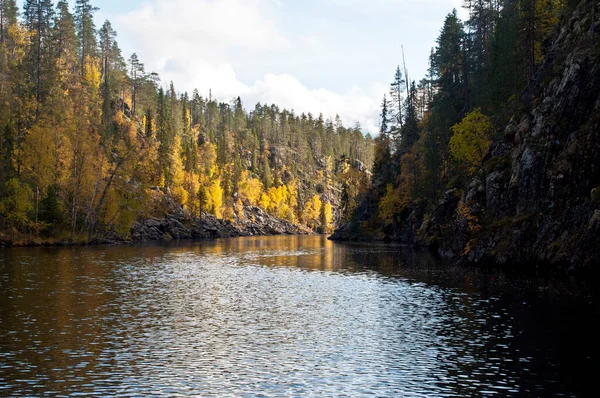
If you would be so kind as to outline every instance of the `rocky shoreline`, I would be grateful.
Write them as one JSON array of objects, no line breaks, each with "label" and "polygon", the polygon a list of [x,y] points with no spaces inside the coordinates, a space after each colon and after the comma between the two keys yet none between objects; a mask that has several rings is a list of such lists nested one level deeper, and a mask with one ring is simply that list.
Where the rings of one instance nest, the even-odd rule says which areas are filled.
[{"label": "rocky shoreline", "polygon": [[112,244],[128,244],[138,242],[151,242],[181,240],[204,240],[226,238],[261,236],[292,235],[311,235],[313,231],[301,225],[291,223],[285,220],[276,218],[268,214],[258,207],[249,206],[244,208],[244,218],[240,220],[237,216],[233,221],[219,219],[212,215],[203,213],[200,218],[193,218],[181,213],[177,214],[168,214],[161,218],[153,217],[136,221],[131,228],[129,236],[120,236],[116,234],[111,234],[103,238],[88,242],[77,242],[42,240],[27,240],[16,242],[0,241],[0,247],[52,247]]},{"label": "rocky shoreline", "polygon": [[187,218],[182,215],[168,215],[163,218],[151,218],[136,222],[131,230],[131,241],[161,241],[179,239],[210,239],[257,236],[288,235],[307,235],[313,232],[302,226],[271,216],[258,207],[246,207],[244,220],[237,219],[234,221],[217,219],[214,215],[204,214],[197,219]]}]

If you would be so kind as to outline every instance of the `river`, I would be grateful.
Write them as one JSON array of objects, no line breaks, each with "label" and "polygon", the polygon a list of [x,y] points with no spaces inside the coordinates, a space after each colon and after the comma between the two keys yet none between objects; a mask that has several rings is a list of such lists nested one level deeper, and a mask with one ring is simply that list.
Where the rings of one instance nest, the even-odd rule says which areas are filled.
[{"label": "river", "polygon": [[319,396],[583,396],[598,388],[597,328],[593,325],[600,312],[593,290],[578,282],[446,266],[400,246],[333,243],[320,236],[304,237],[267,237],[152,245],[0,250],[0,396]]}]

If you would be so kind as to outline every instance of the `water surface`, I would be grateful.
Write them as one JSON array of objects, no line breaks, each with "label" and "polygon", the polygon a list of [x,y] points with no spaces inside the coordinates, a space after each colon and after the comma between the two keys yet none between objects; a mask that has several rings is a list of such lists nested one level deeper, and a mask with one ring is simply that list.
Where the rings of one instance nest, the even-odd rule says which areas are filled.
[{"label": "water surface", "polygon": [[47,249],[13,249],[0,251],[0,396],[257,396],[469,396],[552,395],[581,396],[597,389],[597,348],[595,322],[599,313],[595,295],[582,284],[445,266],[400,246],[337,244],[322,237],[270,237],[182,243],[168,245]]}]

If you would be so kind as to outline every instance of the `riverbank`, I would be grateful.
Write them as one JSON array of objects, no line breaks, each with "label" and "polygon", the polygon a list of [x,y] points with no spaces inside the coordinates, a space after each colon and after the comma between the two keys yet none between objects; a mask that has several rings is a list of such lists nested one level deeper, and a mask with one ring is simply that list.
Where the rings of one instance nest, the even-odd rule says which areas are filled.
[{"label": "riverbank", "polygon": [[49,247],[80,246],[106,244],[127,244],[137,242],[144,242],[201,239],[212,239],[259,236],[294,235],[312,235],[313,231],[304,226],[271,216],[258,207],[254,206],[245,206],[243,217],[235,215],[233,220],[223,220],[209,214],[204,213],[199,217],[191,217],[183,213],[167,214],[162,217],[151,217],[136,221],[126,236],[111,232],[100,238],[89,241],[77,240],[72,242],[68,240],[20,237],[13,240],[0,240],[0,247]]},{"label": "riverbank", "polygon": [[[391,212],[384,199],[390,199],[385,179],[375,179],[373,186],[355,210],[350,222],[336,231],[332,240],[387,240],[410,244],[456,263],[504,267],[553,268],[572,273],[598,273],[597,266],[600,261],[600,172],[598,131],[600,127],[600,49],[592,39],[600,32],[587,3],[583,3],[548,44],[552,49],[544,60],[521,99],[523,107],[507,114],[512,116],[509,122],[495,126],[492,145],[479,166],[464,176],[446,180],[433,190],[414,197]],[[423,189],[416,184],[415,190]]]}]

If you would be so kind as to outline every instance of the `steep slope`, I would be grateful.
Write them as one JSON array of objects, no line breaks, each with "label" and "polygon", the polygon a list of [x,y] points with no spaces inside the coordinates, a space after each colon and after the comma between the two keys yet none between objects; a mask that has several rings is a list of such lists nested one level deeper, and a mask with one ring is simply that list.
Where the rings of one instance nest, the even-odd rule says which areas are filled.
[{"label": "steep slope", "polygon": [[[460,257],[472,262],[517,263],[540,263],[568,266],[572,268],[586,267],[600,260],[600,246],[597,241],[600,230],[600,139],[600,49],[597,32],[598,24],[591,30],[592,18],[588,7],[581,6],[561,30],[548,56],[525,95],[533,97],[532,111],[519,120],[515,119],[506,127],[503,141],[493,146],[479,173],[457,203],[457,209],[449,220],[436,214],[421,228],[420,235],[422,244],[439,244],[439,250],[449,256]],[[442,233],[445,228],[450,234]]]},{"label": "steep slope", "polygon": [[[429,249],[454,260],[473,263],[557,266],[563,269],[587,269],[600,261],[600,126],[600,45],[598,27],[587,4],[582,4],[563,27],[551,45],[551,50],[523,96],[531,111],[515,116],[506,128],[502,139],[494,144],[466,190],[454,189],[446,192],[435,209],[426,215],[414,205],[389,237]],[[351,239],[357,223],[347,225],[335,234],[334,238]],[[359,209],[368,208],[368,196]]]}]

